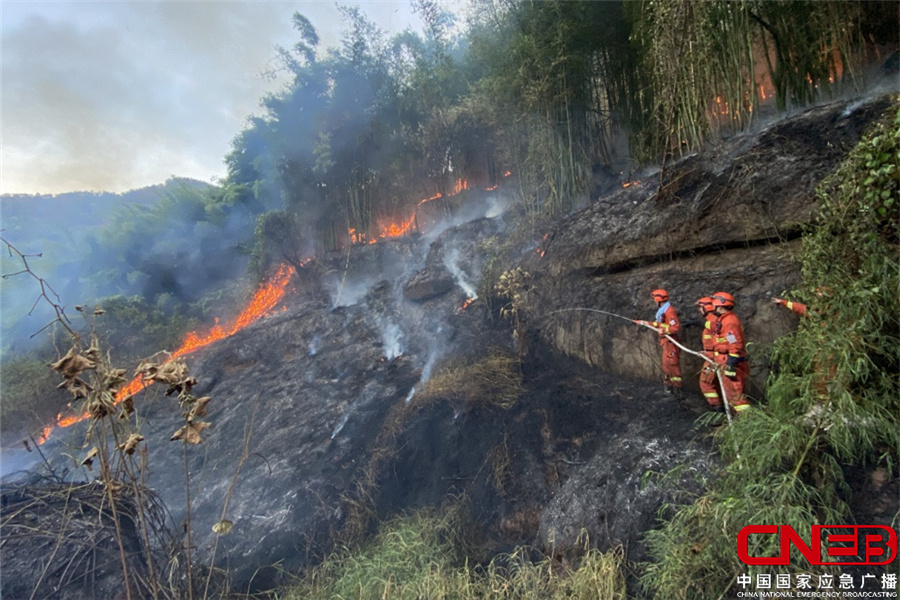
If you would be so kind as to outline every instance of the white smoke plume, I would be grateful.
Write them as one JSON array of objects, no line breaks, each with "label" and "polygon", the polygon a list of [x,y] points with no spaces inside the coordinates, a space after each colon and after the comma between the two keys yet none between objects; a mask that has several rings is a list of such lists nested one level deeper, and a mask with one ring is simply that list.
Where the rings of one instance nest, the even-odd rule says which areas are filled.
[{"label": "white smoke plume", "polygon": [[379,331],[383,346],[384,355],[386,359],[391,360],[403,354],[403,334],[400,328],[395,322],[388,320],[379,320]]},{"label": "white smoke plume", "polygon": [[459,251],[453,247],[444,255],[444,263],[448,270],[454,277],[457,283],[465,292],[468,298],[477,298],[477,294],[474,287],[468,281],[467,276],[462,270],[459,265]]}]

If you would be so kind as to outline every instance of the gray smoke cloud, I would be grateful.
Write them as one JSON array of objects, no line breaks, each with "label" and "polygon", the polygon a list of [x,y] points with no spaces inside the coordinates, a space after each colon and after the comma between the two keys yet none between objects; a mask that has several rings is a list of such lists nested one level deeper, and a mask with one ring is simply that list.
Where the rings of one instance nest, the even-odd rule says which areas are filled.
[{"label": "gray smoke cloud", "polygon": [[[120,192],[158,183],[173,175],[208,181],[224,175],[223,157],[229,152],[231,139],[244,127],[246,118],[257,111],[263,94],[279,89],[287,80],[265,81],[260,74],[275,67],[276,46],[290,47],[297,38],[290,21],[295,10],[305,14],[319,31],[323,50],[338,44],[342,25],[334,2],[137,2],[4,2],[0,31],[2,43],[2,173],[2,193],[57,193],[80,190]],[[362,2],[361,9],[379,26],[395,32],[421,23],[406,2]]]}]

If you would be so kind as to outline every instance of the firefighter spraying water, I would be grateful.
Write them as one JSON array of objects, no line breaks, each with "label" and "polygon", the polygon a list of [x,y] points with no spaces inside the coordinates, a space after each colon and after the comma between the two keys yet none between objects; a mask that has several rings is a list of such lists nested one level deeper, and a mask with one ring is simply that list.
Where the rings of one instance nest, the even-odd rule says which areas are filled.
[{"label": "firefighter spraying water", "polygon": [[663,289],[657,289],[651,292],[651,296],[657,304],[657,310],[654,322],[640,321],[636,322],[657,332],[662,352],[663,383],[666,393],[674,395],[679,400],[683,399],[683,381],[680,363],[680,347],[677,343],[681,327],[677,312],[669,300],[669,293]]},{"label": "firefighter spraying water", "polygon": [[[636,320],[626,316],[599,309],[580,307],[569,308],[554,310],[540,316],[545,317],[566,312],[589,312],[606,315],[648,328],[660,334],[661,342],[665,341],[676,349],[697,357],[704,361],[705,365],[701,377],[705,376],[713,381],[718,380],[719,386],[723,393],[720,402],[716,403],[704,394],[712,410],[725,412],[728,422],[732,423],[732,411],[739,412],[749,406],[743,395],[743,386],[739,396],[735,390],[736,384],[729,379],[730,371],[726,373],[723,379],[723,373],[726,369],[727,357],[727,351],[723,360],[717,360],[714,342],[716,336],[726,335],[716,330],[715,322],[708,321],[704,329],[704,336],[708,334],[712,340],[710,349],[698,352],[686,347],[667,332],[660,333],[660,324],[641,320]],[[732,406],[731,397],[743,399],[743,402]],[[706,300],[713,302],[711,298],[701,298],[701,301]],[[712,390],[716,389],[712,382]],[[731,385],[725,384],[726,379]],[[747,364],[745,359],[742,363]]]}]

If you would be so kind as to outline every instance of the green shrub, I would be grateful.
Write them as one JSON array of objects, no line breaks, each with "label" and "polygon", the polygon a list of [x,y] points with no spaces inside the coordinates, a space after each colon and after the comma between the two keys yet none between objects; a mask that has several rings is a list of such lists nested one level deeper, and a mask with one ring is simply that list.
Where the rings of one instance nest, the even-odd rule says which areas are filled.
[{"label": "green shrub", "polygon": [[43,425],[53,420],[65,403],[63,394],[56,391],[58,381],[54,374],[48,367],[48,360],[43,360],[35,354],[17,356],[4,356],[0,364],[0,421],[4,432],[12,432],[21,433],[30,429],[37,433]]}]

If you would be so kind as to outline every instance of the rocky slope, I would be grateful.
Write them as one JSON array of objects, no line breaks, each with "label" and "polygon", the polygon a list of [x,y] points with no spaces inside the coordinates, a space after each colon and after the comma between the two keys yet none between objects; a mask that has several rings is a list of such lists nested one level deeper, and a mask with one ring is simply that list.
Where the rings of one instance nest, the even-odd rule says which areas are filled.
[{"label": "rocky slope", "polygon": [[[645,558],[640,535],[653,525],[659,506],[701,486],[715,462],[699,396],[678,404],[659,387],[655,337],[622,319],[574,309],[591,308],[636,318],[652,317],[651,288],[666,287],[683,313],[697,297],[722,289],[733,293],[753,347],[754,395],[760,395],[767,366],[760,349],[795,326],[792,316],[768,303],[770,297],[798,285],[800,272],[791,257],[803,225],[816,215],[813,191],[888,104],[884,97],[856,104],[838,103],[814,109],[668,167],[663,178],[648,178],[601,199],[558,224],[541,243],[500,244],[509,224],[493,209],[504,199],[485,194],[478,209],[439,232],[352,249],[351,254],[321,258],[298,277],[283,310],[192,356],[187,361],[198,379],[195,394],[212,396],[204,444],[187,449],[195,561],[229,569],[236,591],[268,589],[330,550],[337,536],[363,532],[370,519],[463,496],[488,551],[531,543],[544,552],[567,553],[583,530],[601,549],[623,543],[631,560]],[[427,380],[447,365],[471,362],[490,354],[514,355],[521,348],[497,310],[500,299],[485,297],[464,311],[461,304],[477,290],[491,255],[532,274],[522,307],[522,389],[515,402],[500,407],[486,394],[422,393]],[[165,500],[177,529],[185,518],[185,480],[183,446],[166,440],[180,424],[171,400],[147,391],[139,403],[152,466],[150,484]],[[235,523],[229,535],[217,536],[211,527],[224,516]],[[683,340],[698,347],[699,329],[687,327]],[[687,375],[698,366],[684,360]]]},{"label": "rocky slope", "polygon": [[[652,333],[621,320],[571,308],[599,309],[638,319],[652,319],[656,309],[649,291],[665,287],[683,318],[700,317],[692,303],[719,290],[733,293],[750,344],[751,394],[760,398],[768,370],[765,354],[766,345],[796,327],[795,317],[769,301],[788,292],[799,284],[799,266],[793,259],[803,227],[811,223],[816,213],[815,188],[857,143],[864,129],[888,108],[889,98],[883,94],[864,101],[838,102],[805,111],[794,117],[711,147],[666,168],[664,176],[647,177],[602,199],[567,218],[547,236],[542,257],[534,256],[523,266],[535,276],[522,316],[540,340],[603,371],[652,380],[659,371],[657,345]],[[681,338],[697,349],[701,330],[689,325]],[[699,362],[686,356],[681,363],[686,373],[699,371]]]}]

